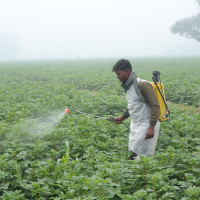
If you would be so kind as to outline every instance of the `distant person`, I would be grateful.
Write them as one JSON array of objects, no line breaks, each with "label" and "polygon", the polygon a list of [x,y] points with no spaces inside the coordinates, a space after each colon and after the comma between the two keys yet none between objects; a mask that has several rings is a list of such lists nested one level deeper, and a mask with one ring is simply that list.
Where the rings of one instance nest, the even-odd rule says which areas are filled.
[{"label": "distant person", "polygon": [[160,127],[160,123],[158,119],[159,115],[159,105],[154,91],[153,90],[153,86],[148,82],[137,77],[133,71],[132,73],[132,68],[131,63],[127,60],[121,59],[114,65],[112,71],[116,73],[117,77],[121,82],[122,84],[121,86],[125,89],[127,102],[128,103],[127,108],[123,115],[114,119],[115,123],[119,124],[121,123],[130,116],[131,118],[129,141],[128,148],[131,153],[130,158],[133,161],[137,156],[144,155],[154,155]]}]

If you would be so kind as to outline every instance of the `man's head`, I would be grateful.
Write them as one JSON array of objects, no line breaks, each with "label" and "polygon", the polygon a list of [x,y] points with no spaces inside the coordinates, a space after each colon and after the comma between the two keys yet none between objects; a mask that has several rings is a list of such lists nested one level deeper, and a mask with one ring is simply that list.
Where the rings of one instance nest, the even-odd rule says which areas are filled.
[{"label": "man's head", "polygon": [[116,73],[117,74],[117,78],[123,83],[126,82],[129,76],[132,71],[132,67],[130,62],[128,60],[122,59],[118,61],[117,61],[115,65],[113,67],[112,71]]}]

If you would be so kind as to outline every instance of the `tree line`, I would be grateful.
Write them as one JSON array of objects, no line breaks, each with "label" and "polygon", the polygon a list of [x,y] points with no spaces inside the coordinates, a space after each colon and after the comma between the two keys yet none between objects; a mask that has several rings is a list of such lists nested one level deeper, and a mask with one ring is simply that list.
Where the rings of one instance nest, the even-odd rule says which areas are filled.
[{"label": "tree line", "polygon": [[[170,29],[173,34],[179,34],[179,35],[190,39],[194,39],[199,42],[200,42],[200,12],[197,13],[197,14],[187,18],[181,19],[179,20],[170,27]],[[200,0],[196,0],[198,6],[200,9]]]}]

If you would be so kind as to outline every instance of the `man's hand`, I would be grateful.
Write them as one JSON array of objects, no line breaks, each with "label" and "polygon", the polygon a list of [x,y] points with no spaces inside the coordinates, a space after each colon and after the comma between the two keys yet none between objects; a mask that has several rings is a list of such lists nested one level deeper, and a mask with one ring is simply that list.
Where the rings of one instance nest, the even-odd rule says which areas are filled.
[{"label": "man's hand", "polygon": [[122,116],[114,118],[114,123],[119,124],[123,122],[124,121],[124,117]]},{"label": "man's hand", "polygon": [[149,126],[149,127],[146,132],[146,136],[145,139],[150,139],[154,137],[154,126]]}]

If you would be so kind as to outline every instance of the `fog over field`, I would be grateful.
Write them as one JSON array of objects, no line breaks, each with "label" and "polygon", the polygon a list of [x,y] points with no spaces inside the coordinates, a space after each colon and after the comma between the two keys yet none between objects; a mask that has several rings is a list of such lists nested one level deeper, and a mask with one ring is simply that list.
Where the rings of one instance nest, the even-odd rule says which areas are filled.
[{"label": "fog over field", "polygon": [[164,0],[103,0],[56,0],[1,0],[0,9],[0,59],[54,59],[112,57],[160,56],[181,56],[200,55],[200,43],[192,39],[188,39],[171,33],[170,28],[177,20],[189,17],[198,13],[199,9],[195,0]]}]

